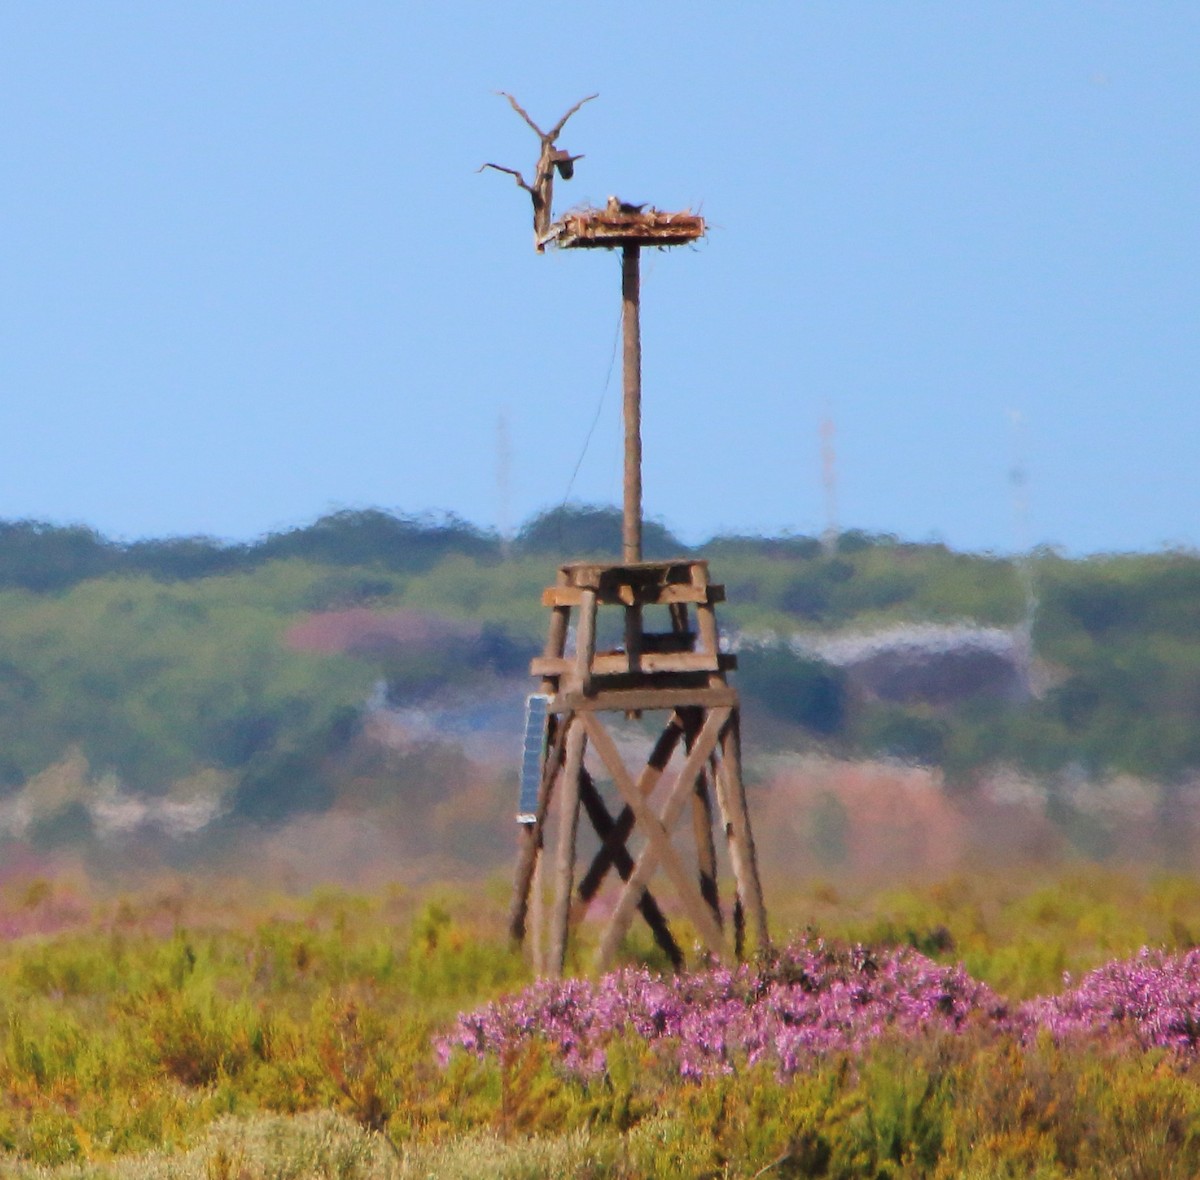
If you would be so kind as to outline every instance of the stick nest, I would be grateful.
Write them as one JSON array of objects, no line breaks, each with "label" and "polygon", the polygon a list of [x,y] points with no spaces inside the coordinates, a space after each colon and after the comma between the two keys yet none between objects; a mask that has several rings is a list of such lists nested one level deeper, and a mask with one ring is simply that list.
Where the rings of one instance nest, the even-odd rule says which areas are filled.
[{"label": "stick nest", "polygon": [[694,243],[705,235],[706,228],[704,218],[689,211],[665,212],[649,206],[636,211],[625,211],[600,208],[587,208],[570,211],[552,224],[542,243],[563,248],[612,248],[628,245],[663,247]]}]

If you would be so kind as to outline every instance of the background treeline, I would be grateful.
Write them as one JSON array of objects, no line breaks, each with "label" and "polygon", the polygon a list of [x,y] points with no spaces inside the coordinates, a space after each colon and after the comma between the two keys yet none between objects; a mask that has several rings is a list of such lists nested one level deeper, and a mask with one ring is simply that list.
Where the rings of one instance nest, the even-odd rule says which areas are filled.
[{"label": "background treeline", "polygon": [[[55,844],[95,825],[83,794],[107,789],[179,801],[219,795],[226,820],[275,821],[328,807],[351,791],[368,800],[395,792],[396,766],[373,762],[360,741],[368,699],[401,705],[425,702],[445,690],[523,694],[525,661],[541,644],[545,620],[539,594],[559,559],[619,552],[620,515],[613,509],[569,506],[538,516],[507,541],[453,517],[407,517],[374,510],[346,511],[242,545],[195,537],[116,543],[88,529],[24,521],[0,523],[0,790],[25,802],[8,818],[33,839]],[[949,788],[968,792],[992,767],[1009,766],[1054,784],[1125,773],[1156,779],[1170,793],[1200,766],[1200,557],[1189,552],[1099,556],[1075,561],[1043,549],[1023,562],[849,530],[827,545],[811,537],[716,537],[692,551],[659,524],[646,528],[647,556],[702,554],[729,589],[723,624],[740,645],[740,683],[755,749],[818,750],[838,757],[883,756],[942,767]],[[797,639],[964,621],[978,628],[1033,629],[1028,692],[953,691],[882,695],[863,690],[848,669],[818,658]],[[364,641],[327,645],[294,641],[298,623],[331,613],[354,614]],[[429,791],[430,776],[462,774],[426,752],[409,755],[412,789]],[[401,614],[429,624],[372,636],[368,619]],[[496,733],[498,759],[512,751],[514,734]]]}]

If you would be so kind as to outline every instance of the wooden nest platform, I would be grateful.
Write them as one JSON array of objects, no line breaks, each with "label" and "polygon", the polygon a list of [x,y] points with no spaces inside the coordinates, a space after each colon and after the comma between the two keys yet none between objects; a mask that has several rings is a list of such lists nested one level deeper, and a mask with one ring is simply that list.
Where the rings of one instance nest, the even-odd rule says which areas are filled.
[{"label": "wooden nest platform", "polygon": [[667,247],[694,243],[704,236],[706,229],[704,218],[689,211],[666,212],[647,207],[635,210],[603,208],[590,208],[569,212],[552,225],[539,244],[567,248],[613,248],[629,246]]}]

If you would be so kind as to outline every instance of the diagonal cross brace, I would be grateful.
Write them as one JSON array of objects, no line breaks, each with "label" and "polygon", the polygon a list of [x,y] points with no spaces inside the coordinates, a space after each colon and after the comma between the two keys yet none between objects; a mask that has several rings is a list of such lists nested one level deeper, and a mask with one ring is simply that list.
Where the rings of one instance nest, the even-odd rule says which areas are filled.
[{"label": "diagonal cross brace", "polygon": [[[681,970],[684,964],[684,955],[670,930],[667,920],[648,888],[643,892],[638,904],[638,909],[652,932],[656,941],[676,970]],[[615,827],[615,823],[589,773],[582,769],[580,777],[580,798],[596,832],[607,841]],[[634,860],[622,841],[611,850],[611,861],[623,881],[628,880],[635,868]],[[585,911],[592,895],[584,895],[581,886],[579,899],[576,905],[579,911]]]},{"label": "diagonal cross brace", "polygon": [[661,817],[655,814],[631,778],[611,737],[597,719],[588,714],[582,715],[589,737],[646,837],[647,843],[623,889],[603,939],[598,956],[599,969],[606,969],[631,921],[633,912],[653,873],[661,863],[710,952],[723,959],[723,935],[714,915],[672,844],[670,835],[691,795],[698,775],[704,767],[732,713],[728,706],[710,711],[665,803]]},{"label": "diagonal cross brace", "polygon": [[[615,854],[623,848],[634,827],[634,811],[626,804],[617,816],[608,833],[600,832],[603,842],[579,886],[579,895],[586,901],[590,901],[598,891],[613,863]],[[638,792],[644,798],[648,798],[654,791],[684,731],[678,714],[673,714],[657,741],[638,779]]]}]

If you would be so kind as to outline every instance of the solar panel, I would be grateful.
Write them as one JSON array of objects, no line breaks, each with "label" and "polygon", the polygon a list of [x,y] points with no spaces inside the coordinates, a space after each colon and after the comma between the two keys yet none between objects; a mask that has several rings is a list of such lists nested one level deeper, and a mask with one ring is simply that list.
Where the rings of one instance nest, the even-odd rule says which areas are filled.
[{"label": "solar panel", "polygon": [[550,695],[542,693],[534,693],[527,697],[520,777],[520,789],[517,818],[519,823],[535,823],[537,816],[538,801],[546,748],[548,709]]}]

